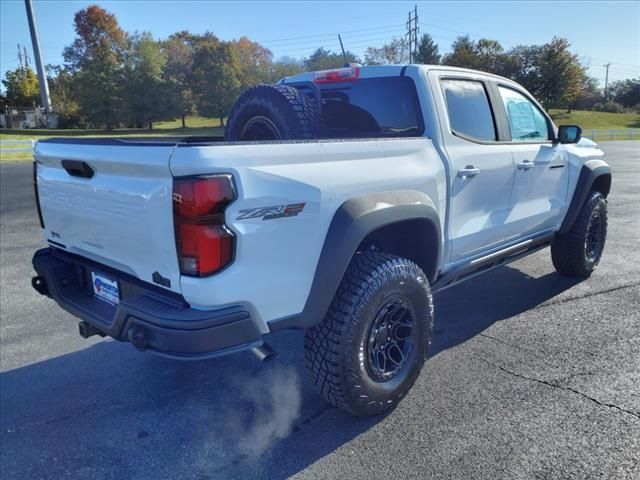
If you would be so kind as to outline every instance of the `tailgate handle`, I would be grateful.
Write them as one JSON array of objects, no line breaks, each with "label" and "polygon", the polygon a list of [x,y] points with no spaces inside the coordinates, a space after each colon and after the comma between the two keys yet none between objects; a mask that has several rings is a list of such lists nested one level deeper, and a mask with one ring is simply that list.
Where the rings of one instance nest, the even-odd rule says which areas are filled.
[{"label": "tailgate handle", "polygon": [[85,178],[89,179],[93,177],[94,171],[87,163],[83,161],[69,160],[62,160],[61,164],[70,176]]}]

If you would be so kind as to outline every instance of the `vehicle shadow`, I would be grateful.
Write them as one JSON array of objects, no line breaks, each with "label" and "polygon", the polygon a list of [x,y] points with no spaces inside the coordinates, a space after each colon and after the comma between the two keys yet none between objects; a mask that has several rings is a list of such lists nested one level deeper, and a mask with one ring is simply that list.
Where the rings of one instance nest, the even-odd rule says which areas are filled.
[{"label": "vehicle shadow", "polygon": [[[357,419],[330,407],[314,392],[303,366],[303,332],[290,331],[274,334],[269,341],[280,356],[272,362],[262,365],[248,353],[202,362],[179,362],[139,353],[129,346],[113,341],[101,341],[81,350],[0,374],[0,423],[3,449],[0,455],[4,478],[58,478],[64,476],[98,478],[196,478],[200,480],[226,478],[287,478],[319,460],[372,427],[384,418]],[[553,273],[534,279],[515,268],[505,267],[439,293],[436,297],[437,325],[431,356],[468,340],[496,322],[507,319],[547,301],[577,283]]]}]

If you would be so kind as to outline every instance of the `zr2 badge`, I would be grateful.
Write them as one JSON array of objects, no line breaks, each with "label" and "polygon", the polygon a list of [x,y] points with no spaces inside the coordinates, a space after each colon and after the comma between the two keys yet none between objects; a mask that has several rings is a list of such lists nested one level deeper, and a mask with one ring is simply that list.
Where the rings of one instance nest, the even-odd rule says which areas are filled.
[{"label": "zr2 badge", "polygon": [[301,212],[302,212],[306,204],[304,203],[297,203],[295,204],[281,205],[266,207],[262,207],[240,210],[236,220],[242,220],[260,218],[263,220],[269,220],[296,216]]}]

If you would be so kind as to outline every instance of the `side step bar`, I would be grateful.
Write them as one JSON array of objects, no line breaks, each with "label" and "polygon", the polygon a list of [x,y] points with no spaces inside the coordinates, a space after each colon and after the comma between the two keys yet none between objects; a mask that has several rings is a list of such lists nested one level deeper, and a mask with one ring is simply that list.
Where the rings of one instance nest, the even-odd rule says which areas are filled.
[{"label": "side step bar", "polygon": [[432,286],[432,292],[440,291],[455,285],[463,281],[489,271],[497,267],[505,265],[546,247],[550,245],[555,237],[554,232],[546,235],[525,241],[471,261],[470,263],[445,273],[440,276]]}]

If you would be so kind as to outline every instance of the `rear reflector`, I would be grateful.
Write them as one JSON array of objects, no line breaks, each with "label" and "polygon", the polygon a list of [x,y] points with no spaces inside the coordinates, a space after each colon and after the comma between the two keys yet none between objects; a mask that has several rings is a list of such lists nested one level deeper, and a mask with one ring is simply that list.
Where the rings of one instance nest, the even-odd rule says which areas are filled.
[{"label": "rear reflector", "polygon": [[331,70],[326,70],[314,72],[313,79],[313,83],[326,83],[347,82],[357,80],[359,77],[359,67],[349,67],[351,68],[346,68]]},{"label": "rear reflector", "polygon": [[42,213],[39,199],[39,195],[37,181],[37,176],[38,172],[37,171],[38,165],[36,161],[33,161],[33,183],[35,199],[36,207],[40,225],[43,230],[45,228]]},{"label": "rear reflector", "polygon": [[174,221],[177,251],[182,275],[208,276],[227,266],[233,259],[235,243],[235,236],[224,226],[224,209],[236,198],[231,175],[217,175],[209,177],[179,178],[174,180]]}]

